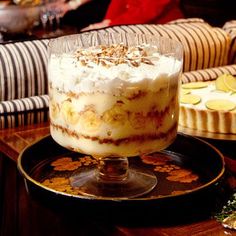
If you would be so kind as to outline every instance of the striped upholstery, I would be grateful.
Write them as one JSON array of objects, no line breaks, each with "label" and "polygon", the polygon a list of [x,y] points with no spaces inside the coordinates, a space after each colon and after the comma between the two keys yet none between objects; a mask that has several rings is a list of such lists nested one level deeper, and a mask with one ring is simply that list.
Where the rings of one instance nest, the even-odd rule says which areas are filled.
[{"label": "striped upholstery", "polygon": [[229,21],[224,24],[223,29],[229,34],[231,38],[231,42],[229,52],[229,63],[234,64],[236,64],[236,20],[231,20],[233,21]]},{"label": "striped upholstery", "polygon": [[11,100],[12,101],[4,101],[0,102],[0,129],[5,128],[15,127],[18,126],[39,123],[48,121],[49,117],[48,110],[48,103],[49,99],[48,95],[43,95],[39,96],[36,96],[27,98]]},{"label": "striped upholstery", "polygon": [[183,73],[182,78],[182,83],[185,83],[199,81],[207,81],[216,79],[219,76],[225,73],[234,75],[235,77],[236,75],[236,65],[228,65],[226,66],[218,67],[207,69],[199,70],[188,72]]},{"label": "striped upholstery", "polygon": [[[12,127],[40,122],[48,120],[48,102],[47,67],[47,48],[48,40],[35,40],[4,44],[0,44],[0,129],[7,127]],[[214,69],[214,72],[201,72],[202,69],[227,65],[228,50],[230,45],[229,39],[226,33],[222,30],[218,28],[213,28],[200,19],[192,19],[184,20],[179,20],[163,25],[140,25],[118,26],[107,28],[99,31],[118,32],[133,32],[158,35],[172,38],[181,41],[184,47],[184,70],[186,72],[183,77],[183,82],[188,81],[203,74],[207,76],[212,73],[215,75],[225,70],[235,70],[234,66],[227,69],[223,66],[219,71]],[[199,77],[201,80],[205,77]],[[199,70],[196,75],[196,70]],[[188,71],[195,71],[189,73]]]},{"label": "striped upholstery", "polygon": [[29,41],[13,43],[5,44],[0,45],[0,101],[23,98],[37,95],[46,94],[48,86],[47,83],[47,46],[48,40],[36,40],[34,41]]},{"label": "striped upholstery", "polygon": [[49,117],[48,114],[48,98],[47,63],[48,59],[47,52],[47,48],[48,40],[34,40],[32,41],[28,41],[4,44],[0,44],[0,129],[9,127],[13,127],[37,123],[47,121]]}]

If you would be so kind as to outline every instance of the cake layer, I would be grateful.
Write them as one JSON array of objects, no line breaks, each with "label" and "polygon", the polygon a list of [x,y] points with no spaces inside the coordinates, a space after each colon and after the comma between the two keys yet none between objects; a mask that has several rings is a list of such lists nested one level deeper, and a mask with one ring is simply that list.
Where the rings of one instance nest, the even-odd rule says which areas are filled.
[{"label": "cake layer", "polygon": [[114,157],[127,157],[151,153],[155,150],[161,150],[169,146],[174,140],[176,136],[177,132],[177,123],[172,126],[167,132],[163,133],[153,134],[149,134],[137,136],[130,136],[125,139],[113,140],[112,138],[108,139],[102,139],[98,137],[93,137],[81,135],[78,130],[75,132],[70,132],[69,130],[51,123],[50,127],[50,131],[53,139],[61,145],[71,150],[91,155],[95,157],[111,156]]}]

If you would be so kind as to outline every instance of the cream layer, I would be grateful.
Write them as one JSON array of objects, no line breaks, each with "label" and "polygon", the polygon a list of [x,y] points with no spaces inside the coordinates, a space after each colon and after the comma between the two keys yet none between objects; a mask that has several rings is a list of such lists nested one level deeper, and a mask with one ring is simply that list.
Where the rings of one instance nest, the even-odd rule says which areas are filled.
[{"label": "cream layer", "polygon": [[177,123],[168,131],[169,132],[156,134],[156,136],[151,135],[147,135],[130,137],[126,139],[117,140],[107,139],[101,139],[94,137],[85,136],[74,133],[53,124],[50,124],[50,131],[53,138],[56,142],[65,147],[72,150],[91,155],[95,157],[99,157],[110,156],[117,157],[124,156],[126,157],[140,155],[150,153],[161,150],[169,146],[174,140],[176,136],[177,132]]}]

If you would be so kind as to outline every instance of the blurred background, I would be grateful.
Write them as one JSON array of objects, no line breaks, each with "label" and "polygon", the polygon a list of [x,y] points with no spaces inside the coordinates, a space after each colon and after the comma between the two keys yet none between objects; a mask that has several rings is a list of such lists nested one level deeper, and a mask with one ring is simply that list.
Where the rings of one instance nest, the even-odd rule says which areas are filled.
[{"label": "blurred background", "polygon": [[[81,31],[105,27],[113,25],[128,24],[134,24],[165,23],[171,20],[181,18],[191,18],[195,17],[203,19],[212,25],[221,27],[226,21],[236,19],[235,11],[236,1],[218,0],[157,0],[153,1],[147,0],[143,1],[139,0],[0,0],[0,42],[12,40],[18,40],[34,38],[49,38],[67,34],[76,33]],[[118,13],[122,15],[117,17]],[[152,10],[152,17],[150,13]]]}]

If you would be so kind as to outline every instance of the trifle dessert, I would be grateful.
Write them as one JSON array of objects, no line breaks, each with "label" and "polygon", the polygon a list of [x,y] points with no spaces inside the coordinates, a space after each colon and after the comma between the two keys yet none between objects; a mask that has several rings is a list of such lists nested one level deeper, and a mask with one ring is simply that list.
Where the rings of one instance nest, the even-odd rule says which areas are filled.
[{"label": "trifle dessert", "polygon": [[66,53],[51,55],[49,61],[50,127],[52,137],[61,145],[78,152],[85,153],[95,156],[132,156],[164,149],[175,139],[178,125],[179,109],[179,98],[178,94],[179,78],[182,68],[182,62],[170,55],[160,55],[155,46],[143,43],[139,45],[127,46],[122,43],[108,45],[101,45],[84,48],[77,48]]},{"label": "trifle dessert", "polygon": [[221,74],[216,80],[210,81],[192,82],[183,84],[181,87],[180,106],[180,114],[179,123],[181,126],[200,131],[205,131],[210,133],[229,134],[236,134],[236,79],[233,75],[227,74]]}]

